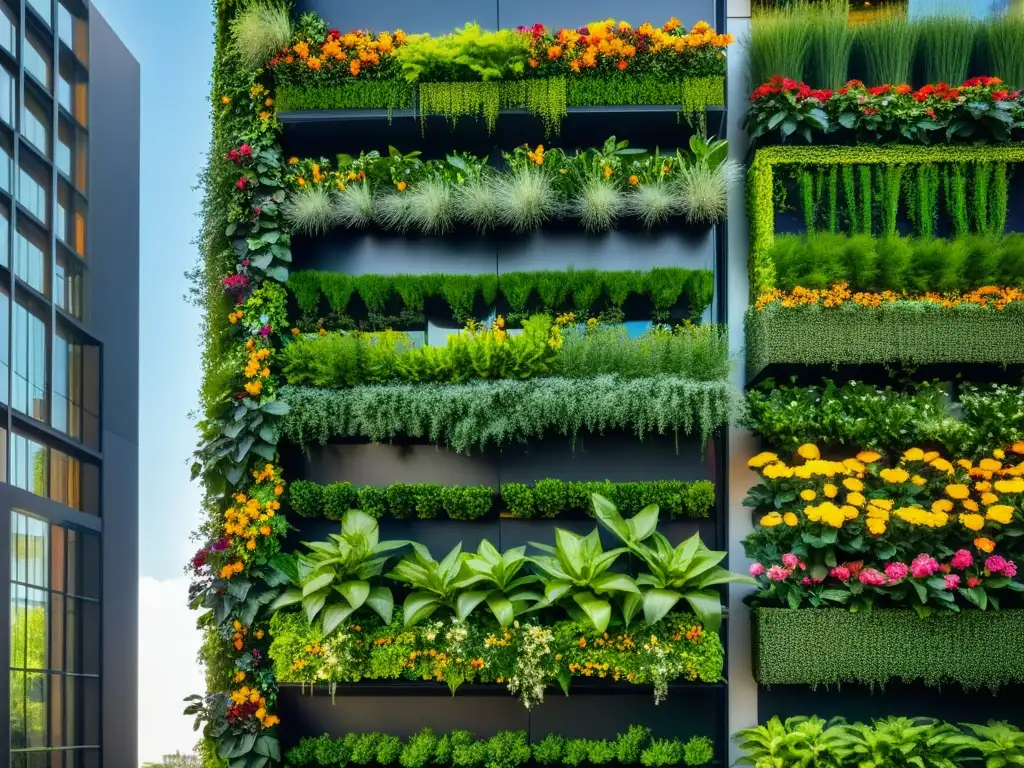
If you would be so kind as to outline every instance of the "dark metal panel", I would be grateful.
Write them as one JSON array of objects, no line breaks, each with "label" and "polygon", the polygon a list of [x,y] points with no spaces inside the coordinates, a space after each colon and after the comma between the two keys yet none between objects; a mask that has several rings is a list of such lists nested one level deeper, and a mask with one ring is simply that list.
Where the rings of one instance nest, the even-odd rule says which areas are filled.
[{"label": "dark metal panel", "polygon": [[363,445],[332,445],[311,448],[305,469],[304,478],[321,483],[350,482],[357,486],[370,485],[384,486],[396,482],[435,482],[450,485],[485,485],[498,488],[498,467],[494,457],[485,458],[478,455],[467,456],[446,448],[429,445]]},{"label": "dark metal panel", "polygon": [[702,19],[713,24],[715,17],[715,0],[645,0],[625,4],[617,0],[563,0],[557,3],[546,0],[498,0],[499,10],[499,23],[501,27],[528,26],[538,22],[554,28],[566,27],[577,28],[590,22],[612,18],[629,22],[635,26],[647,22],[659,26],[675,15],[688,27]]},{"label": "dark metal panel", "polygon": [[412,234],[364,233],[347,230],[336,230],[326,235],[315,238],[296,238],[294,245],[296,269],[315,269],[343,272],[354,275],[368,274],[427,274],[434,273],[475,274],[492,273],[496,270],[497,248],[495,242],[473,235],[462,237],[431,237]]},{"label": "dark metal panel", "polygon": [[494,29],[498,24],[496,0],[435,0],[429,3],[418,0],[390,0],[374,3],[352,3],[345,0],[297,0],[295,7],[297,12],[316,11],[333,27],[341,29],[360,29],[391,30],[401,28],[410,34],[427,32],[433,34],[442,34],[475,20],[485,28]]}]

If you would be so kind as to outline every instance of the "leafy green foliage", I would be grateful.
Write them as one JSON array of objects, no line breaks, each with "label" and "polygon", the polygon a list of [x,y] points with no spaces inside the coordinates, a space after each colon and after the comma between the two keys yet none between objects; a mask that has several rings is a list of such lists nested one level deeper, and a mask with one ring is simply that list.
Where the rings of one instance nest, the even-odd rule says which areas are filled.
[{"label": "leafy green foliage", "polygon": [[714,746],[712,740],[706,736],[693,736],[683,746],[683,760],[687,766],[697,766],[709,764],[714,760]]},{"label": "leafy green foliage", "polygon": [[[829,685],[847,682],[882,685],[891,680],[920,681],[932,686],[955,682],[969,689],[986,687],[994,690],[1004,685],[1024,683],[1024,673],[1013,650],[1024,641],[1024,610],[939,612],[922,619],[915,611],[877,609],[868,613],[837,609],[811,609],[751,608],[755,629],[754,667],[756,680],[762,685],[802,684]],[[808,654],[814,654],[815,665],[807,665]]]},{"label": "leafy green foliage", "polygon": [[542,600],[541,594],[533,590],[532,585],[539,581],[535,574],[518,575],[527,564],[524,547],[513,548],[501,553],[488,541],[482,540],[476,554],[467,554],[463,559],[462,577],[456,586],[463,591],[458,598],[456,609],[457,618],[462,621],[479,606],[484,603],[501,626],[507,627],[532,604]]},{"label": "leafy green foliage", "polygon": [[613,376],[601,376],[588,380],[549,378],[526,381],[473,382],[461,385],[377,385],[338,391],[285,387],[279,394],[292,407],[283,423],[282,435],[297,445],[322,444],[340,436],[363,436],[375,442],[386,442],[399,435],[424,438],[462,452],[539,437],[550,432],[576,438],[582,431],[597,432],[614,429],[628,429],[641,438],[650,434],[699,434],[703,441],[730,417],[733,396],[726,381],[700,382],[668,376],[623,380]]},{"label": "leafy green foliage", "polygon": [[439,562],[435,561],[426,547],[411,541],[412,551],[402,559],[388,577],[411,588],[403,605],[403,614],[406,626],[411,626],[429,617],[441,607],[456,612],[456,601],[460,596],[461,589],[458,580],[463,562],[461,544],[457,545]]},{"label": "leafy green foliage", "polygon": [[773,447],[788,453],[807,443],[828,446],[896,452],[923,445],[939,445],[949,454],[980,458],[1024,438],[1024,387],[1003,385],[984,386],[961,385],[958,406],[950,401],[947,387],[939,383],[923,382],[905,389],[881,388],[854,381],[839,385],[827,379],[822,385],[804,387],[767,380],[748,393],[741,423],[759,434]]}]

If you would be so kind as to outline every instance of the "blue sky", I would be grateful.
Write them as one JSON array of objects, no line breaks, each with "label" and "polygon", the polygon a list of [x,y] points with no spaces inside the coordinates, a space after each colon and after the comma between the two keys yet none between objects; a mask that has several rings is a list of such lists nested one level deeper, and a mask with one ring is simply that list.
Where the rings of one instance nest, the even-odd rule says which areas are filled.
[{"label": "blue sky", "polygon": [[195,742],[190,719],[181,715],[183,696],[202,691],[202,674],[194,662],[199,640],[194,618],[185,605],[188,581],[181,569],[196,547],[188,538],[199,519],[200,490],[189,482],[188,458],[194,447],[196,434],[190,413],[196,408],[200,374],[199,313],[183,299],[188,286],[183,273],[193,265],[198,251],[191,243],[198,230],[201,195],[194,188],[205,160],[210,131],[207,98],[212,61],[212,3],[208,0],[93,0],[96,7],[140,62],[142,83],[141,231],[140,468],[140,555],[139,762],[177,751],[190,752]]}]

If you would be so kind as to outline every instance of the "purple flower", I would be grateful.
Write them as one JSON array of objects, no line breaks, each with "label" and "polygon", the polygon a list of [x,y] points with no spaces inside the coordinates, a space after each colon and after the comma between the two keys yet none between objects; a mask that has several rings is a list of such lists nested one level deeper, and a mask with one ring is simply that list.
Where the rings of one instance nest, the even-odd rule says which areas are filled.
[{"label": "purple flower", "polygon": [[960,576],[955,574],[949,574],[944,577],[945,581],[945,589],[951,591],[955,589],[959,586],[960,582]]},{"label": "purple flower", "polygon": [[229,547],[229,543],[226,538],[222,538],[213,544],[212,549],[215,551],[221,551]]},{"label": "purple flower", "polygon": [[770,567],[767,571],[768,578],[774,581],[784,581],[789,575],[789,571],[778,565]]},{"label": "purple flower", "polygon": [[753,562],[749,567],[749,572],[752,577],[756,577],[760,576],[765,573],[765,568],[762,564],[758,562]]},{"label": "purple flower", "polygon": [[842,566],[837,566],[831,569],[830,574],[835,579],[842,581],[846,581],[850,579],[851,573],[848,567]]},{"label": "purple flower", "polygon": [[874,569],[868,568],[864,568],[858,575],[858,580],[865,585],[874,586],[883,586],[886,582],[886,575]]},{"label": "purple flower", "polygon": [[904,563],[894,562],[886,565],[885,570],[886,575],[891,582],[898,582],[906,578],[909,572],[908,566]]},{"label": "purple flower", "polygon": [[789,569],[793,569],[797,567],[799,560],[795,554],[791,553],[787,553],[782,556],[782,562],[783,566]]},{"label": "purple flower", "polygon": [[264,325],[260,330],[261,336],[266,337],[270,335],[272,328],[268,325]]},{"label": "purple flower", "polygon": [[949,564],[956,570],[963,570],[973,565],[973,557],[970,551],[962,549],[955,552]]}]

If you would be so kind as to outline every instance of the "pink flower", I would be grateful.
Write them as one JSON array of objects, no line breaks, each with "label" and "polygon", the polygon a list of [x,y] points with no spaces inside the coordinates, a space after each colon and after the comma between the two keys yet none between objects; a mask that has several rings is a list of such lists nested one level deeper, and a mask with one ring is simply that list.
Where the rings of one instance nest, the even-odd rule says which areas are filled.
[{"label": "pink flower", "polygon": [[789,572],[782,567],[777,565],[770,567],[767,571],[767,575],[770,580],[777,581],[784,581],[789,576]]},{"label": "pink flower", "polygon": [[765,568],[760,562],[755,562],[750,565],[749,569],[749,573],[752,577],[756,577],[760,576],[765,573]]},{"label": "pink flower", "polygon": [[1002,575],[1009,578],[1014,578],[1017,574],[1017,566],[1012,562],[1008,561],[1004,567],[1003,566]]},{"label": "pink flower", "polygon": [[973,565],[973,557],[970,551],[962,549],[955,552],[949,564],[956,570],[963,570]]},{"label": "pink flower", "polygon": [[260,334],[264,337],[268,337],[270,335],[272,328],[268,325],[264,325],[260,330]]},{"label": "pink flower", "polygon": [[994,555],[985,560],[985,568],[995,575],[1003,572],[1008,562],[1002,557],[997,555]]},{"label": "pink flower", "polygon": [[248,259],[244,259],[241,263],[243,267],[247,267],[250,265],[250,261]]},{"label": "pink flower", "polygon": [[869,568],[865,568],[858,573],[858,578],[861,583],[871,586],[883,586],[886,582],[886,576],[882,573],[874,569]]},{"label": "pink flower", "polygon": [[846,581],[850,579],[851,574],[850,569],[844,566],[837,566],[831,569],[830,574],[835,579],[842,581]]},{"label": "pink flower", "polygon": [[945,581],[945,589],[950,591],[955,589],[959,586],[960,582],[960,576],[955,574],[951,574],[944,577]]},{"label": "pink flower", "polygon": [[783,566],[789,569],[793,569],[797,567],[799,560],[796,555],[791,553],[787,553],[782,556],[782,562]]},{"label": "pink flower", "polygon": [[802,580],[803,587],[804,586],[811,586],[812,582],[810,578],[805,576]]},{"label": "pink flower", "polygon": [[244,190],[248,183],[248,179],[245,177],[240,177],[237,182],[236,185],[239,190]]},{"label": "pink flower", "polygon": [[886,575],[891,582],[898,582],[906,578],[909,572],[908,566],[903,563],[895,562],[885,565],[885,571]]},{"label": "pink flower", "polygon": [[257,216],[261,215],[262,211],[262,207],[260,206],[255,206],[253,210],[254,215]]},{"label": "pink flower", "polygon": [[244,157],[252,157],[252,147],[248,144],[243,144],[239,149],[239,154]]},{"label": "pink flower", "polygon": [[933,558],[925,554],[921,554],[912,561],[911,566],[911,573],[914,578],[926,578],[936,573],[939,569],[939,563]]}]

